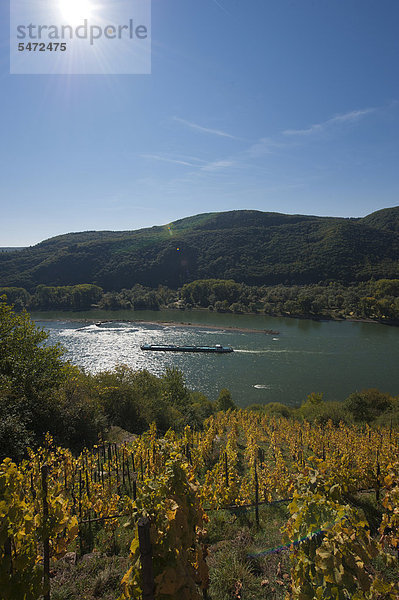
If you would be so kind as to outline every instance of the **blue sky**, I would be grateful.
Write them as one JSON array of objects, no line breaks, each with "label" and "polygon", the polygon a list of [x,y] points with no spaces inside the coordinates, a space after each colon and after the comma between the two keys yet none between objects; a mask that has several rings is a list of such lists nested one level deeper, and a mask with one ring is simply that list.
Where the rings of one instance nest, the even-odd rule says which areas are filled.
[{"label": "blue sky", "polygon": [[152,0],[152,75],[121,76],[9,75],[9,12],[5,1],[0,6],[0,179],[1,193],[0,246],[29,245],[63,232],[99,229],[132,229],[160,224],[202,212],[242,209],[325,215],[362,216],[379,209],[398,205],[399,125],[399,2],[395,0]]}]

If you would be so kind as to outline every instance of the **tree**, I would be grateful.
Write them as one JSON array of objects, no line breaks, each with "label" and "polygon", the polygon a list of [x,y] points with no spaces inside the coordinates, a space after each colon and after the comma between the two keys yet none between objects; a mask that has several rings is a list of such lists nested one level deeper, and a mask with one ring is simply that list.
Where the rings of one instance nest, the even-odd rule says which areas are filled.
[{"label": "tree", "polygon": [[184,408],[191,403],[189,392],[185,385],[183,372],[175,368],[167,368],[161,379],[163,390],[163,396],[169,405],[174,406],[180,410]]},{"label": "tree", "polygon": [[59,386],[65,379],[71,367],[61,359],[65,351],[59,346],[55,345],[51,346],[44,345],[49,335],[34,324],[27,313],[16,314],[11,306],[6,303],[3,297],[0,303],[0,379],[3,385],[7,382],[14,393],[34,400],[36,396],[49,389]]},{"label": "tree", "polygon": [[6,296],[8,302],[13,304],[16,310],[19,311],[28,306],[30,299],[30,295],[24,288],[14,287],[7,287],[1,288],[0,286],[0,296]]},{"label": "tree", "polygon": [[[23,447],[32,441],[39,441],[46,432],[51,430],[59,415],[54,393],[68,378],[76,373],[76,369],[61,359],[64,353],[62,347],[46,345],[47,334],[33,323],[27,313],[16,314],[2,296],[0,303],[0,419],[4,425],[0,432],[1,437],[0,444],[2,453],[17,456],[20,452],[15,449],[13,439],[23,436]],[[9,452],[5,452],[4,446],[10,445]]]},{"label": "tree", "polygon": [[399,279],[381,279],[375,283],[375,292],[377,297],[393,296],[395,297],[399,296]]},{"label": "tree", "polygon": [[145,421],[140,411],[140,391],[133,386],[134,371],[125,365],[121,365],[112,370],[104,371],[92,376],[92,382],[99,395],[99,402],[110,424],[119,426],[133,433],[140,433],[145,430],[148,425]]},{"label": "tree", "polygon": [[236,406],[232,398],[231,394],[229,390],[225,388],[223,388],[220,392],[215,404],[217,412],[218,411],[226,411],[230,409],[236,409]]},{"label": "tree", "polygon": [[27,418],[22,406],[18,406],[17,402],[10,404],[6,399],[5,395],[0,396],[0,460],[8,456],[15,460],[22,460],[27,446],[32,444],[33,438],[32,432],[28,428]]},{"label": "tree", "polygon": [[323,400],[323,393],[319,393],[313,392],[312,393],[308,395],[305,404],[310,405],[312,406],[321,404]]}]

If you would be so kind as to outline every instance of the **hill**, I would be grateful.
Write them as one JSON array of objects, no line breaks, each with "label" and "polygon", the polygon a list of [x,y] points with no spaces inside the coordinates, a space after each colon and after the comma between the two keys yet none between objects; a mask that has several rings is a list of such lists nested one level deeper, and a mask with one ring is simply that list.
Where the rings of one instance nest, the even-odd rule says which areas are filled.
[{"label": "hill", "polygon": [[252,285],[273,284],[309,284],[321,281],[336,280],[345,283],[368,280],[372,278],[399,278],[399,207],[380,210],[366,217],[355,219],[282,214],[249,210],[202,214],[182,219],[168,225],[132,231],[92,231],[62,235],[46,240],[35,246],[14,253],[0,253],[0,286],[18,286],[31,290],[40,284],[55,285],[97,284],[107,290],[130,288],[137,283],[153,287],[162,284],[174,288],[196,279],[217,278],[230,279]]},{"label": "hill", "polygon": [[394,208],[383,209],[373,213],[363,218],[361,221],[365,224],[369,226],[384,230],[389,231],[399,232],[399,206]]},{"label": "hill", "polygon": [[19,251],[24,249],[24,247],[0,247],[0,253],[5,252],[12,252]]}]

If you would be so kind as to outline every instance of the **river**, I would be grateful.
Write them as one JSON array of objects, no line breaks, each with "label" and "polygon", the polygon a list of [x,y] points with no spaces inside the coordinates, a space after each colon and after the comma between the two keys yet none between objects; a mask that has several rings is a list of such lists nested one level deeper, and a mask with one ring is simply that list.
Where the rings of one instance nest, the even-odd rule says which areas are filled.
[{"label": "river", "polygon": [[[343,400],[353,391],[374,387],[394,395],[399,394],[399,329],[373,323],[317,321],[271,317],[260,315],[237,315],[195,311],[167,311],[60,312],[32,313],[32,318],[49,333],[49,343],[59,342],[66,348],[68,359],[92,373],[111,368],[118,364],[126,364],[136,369],[146,369],[160,376],[168,366],[183,370],[188,387],[204,392],[211,399],[215,399],[222,388],[228,387],[237,405],[244,407],[254,403],[282,402],[291,406],[298,405],[312,392],[323,392],[325,400]],[[231,345],[234,349],[233,353],[220,355],[153,352],[142,352],[139,346],[144,343],[187,345]],[[264,334],[263,330],[277,330],[279,335]],[[113,320],[99,327],[94,323],[101,320]],[[212,329],[234,327],[243,331]],[[167,325],[177,321],[178,326]]]}]

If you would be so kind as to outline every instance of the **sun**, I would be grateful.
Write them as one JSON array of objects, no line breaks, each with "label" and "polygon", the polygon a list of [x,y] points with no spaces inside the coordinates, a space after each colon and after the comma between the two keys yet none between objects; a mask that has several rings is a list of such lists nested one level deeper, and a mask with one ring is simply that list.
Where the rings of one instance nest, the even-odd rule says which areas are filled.
[{"label": "sun", "polygon": [[63,19],[70,25],[77,25],[81,23],[86,19],[88,19],[92,16],[94,7],[90,0],[59,0],[59,5]]}]

